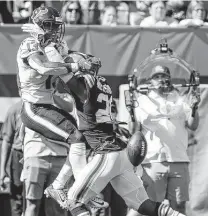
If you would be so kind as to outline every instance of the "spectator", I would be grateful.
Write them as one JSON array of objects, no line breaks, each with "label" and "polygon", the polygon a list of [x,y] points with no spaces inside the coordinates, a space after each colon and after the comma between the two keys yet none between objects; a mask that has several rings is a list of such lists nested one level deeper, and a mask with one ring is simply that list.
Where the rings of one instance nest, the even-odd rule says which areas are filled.
[{"label": "spectator", "polygon": [[[187,154],[188,140],[188,133],[187,128],[194,130],[197,128],[199,122],[198,111],[193,118],[191,107],[200,101],[192,95],[191,106],[190,106],[185,102],[181,98],[178,90],[173,87],[171,83],[171,75],[168,68],[160,65],[158,65],[153,68],[150,78],[150,85],[156,88],[145,95],[143,94],[138,96],[139,107],[135,109],[136,120],[142,123],[142,129],[148,144],[148,148],[147,155],[142,164],[144,171],[143,177],[142,178],[148,194],[151,200],[158,202],[162,202],[166,199],[169,200],[170,206],[174,209],[182,213],[185,213],[185,203],[189,198],[189,173],[188,169],[189,163],[189,159]],[[131,215],[139,215],[137,214],[128,214]]]},{"label": "spectator", "polygon": [[15,23],[25,23],[29,21],[29,17],[32,15],[33,7],[32,1],[29,1],[20,0],[16,1],[13,1],[13,7],[14,9],[12,15],[14,19]]},{"label": "spectator", "polygon": [[21,179],[24,183],[25,187],[25,195],[26,203],[25,216],[38,216],[40,212],[39,212],[42,199],[44,203],[45,216],[62,216],[67,215],[65,211],[61,209],[58,203],[52,199],[43,199],[43,193],[44,189],[50,185],[54,180],[57,176],[62,167],[65,162],[67,154],[67,149],[63,146],[52,143],[32,130],[25,128],[24,145],[24,164]]},{"label": "spectator", "polygon": [[11,6],[10,2],[6,1],[0,1],[0,24],[3,23],[14,23],[14,20],[12,16],[11,10]]},{"label": "spectator", "polygon": [[166,2],[164,1],[158,0],[160,1],[152,1],[150,4],[150,6],[149,10],[150,16],[145,18],[141,21],[140,26],[143,27],[157,27],[172,26],[170,25],[175,26],[175,23],[173,19],[168,17],[166,17]]},{"label": "spectator", "polygon": [[116,26],[117,24],[117,14],[116,7],[112,6],[114,5],[108,5],[110,6],[106,6],[102,12],[101,15],[100,19],[101,21],[101,25],[106,26]]},{"label": "spectator", "polygon": [[127,2],[123,1],[119,2],[119,3],[117,7],[117,24],[120,25],[129,25],[129,6]]},{"label": "spectator", "polygon": [[141,21],[146,17],[149,15],[149,11],[148,10],[149,6],[147,2],[146,1],[138,0],[136,1],[130,2],[130,6],[129,4],[130,10],[130,25],[133,26],[140,25]]},{"label": "spectator", "polygon": [[92,24],[96,25],[94,24],[99,24],[100,10],[99,11],[100,7],[99,1],[94,1],[84,0],[86,1],[79,0],[82,10],[83,15],[82,18],[82,24],[92,25]]},{"label": "spectator", "polygon": [[6,119],[2,127],[2,137],[3,139],[1,153],[1,157],[0,180],[0,185],[4,193],[10,193],[11,209],[12,216],[21,216],[22,212],[22,206],[23,202],[22,193],[23,188],[22,184],[20,180],[20,176],[22,171],[22,167],[19,161],[23,157],[22,150],[22,142],[20,139],[20,127],[22,123],[20,118],[21,104],[21,100],[19,102],[13,105],[9,110],[7,114]]},{"label": "spectator", "polygon": [[187,9],[186,19],[181,21],[180,24],[182,26],[195,26],[197,27],[202,26],[208,26],[207,17],[207,10],[205,9],[204,2],[202,1],[194,0],[190,2]]},{"label": "spectator", "polygon": [[63,16],[63,21],[67,24],[73,25],[74,24],[81,24],[82,20],[82,11],[81,6],[78,0],[74,0],[70,1],[66,2],[66,3],[63,7],[61,13],[62,18]]},{"label": "spectator", "polygon": [[32,10],[33,10],[38,7],[45,4],[47,2],[43,1],[33,1],[27,0],[29,1],[21,0],[15,0],[17,1],[11,0],[8,1],[0,1],[0,14],[2,18],[2,21],[0,17],[0,24],[1,22],[6,23],[24,23],[29,21],[29,17],[31,14]]},{"label": "spectator", "polygon": [[167,3],[167,11],[166,15],[169,17],[172,17],[176,22],[177,23],[181,22],[180,21],[185,19],[186,15],[187,5],[185,1],[181,0],[169,0]]},{"label": "spectator", "polygon": [[[38,1],[32,1],[33,9],[33,10],[39,7],[44,6],[46,6],[51,2],[47,1],[42,0],[44,1],[40,0]],[[52,1],[55,2],[57,1]]]},{"label": "spectator", "polygon": [[[44,1],[43,1],[45,6],[55,8],[60,12],[62,9],[64,5],[67,1],[68,0],[46,0]],[[36,8],[42,6],[40,5],[36,6],[38,7],[33,8],[33,10],[36,9]],[[38,1],[34,1],[37,2],[37,3],[41,1],[39,0]],[[33,3],[34,6],[34,2]]]}]

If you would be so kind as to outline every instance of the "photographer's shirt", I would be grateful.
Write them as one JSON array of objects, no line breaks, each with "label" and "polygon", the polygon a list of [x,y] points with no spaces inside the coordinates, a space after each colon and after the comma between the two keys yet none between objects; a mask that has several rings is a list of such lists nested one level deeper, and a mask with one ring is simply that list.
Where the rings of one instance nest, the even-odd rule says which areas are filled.
[{"label": "photographer's shirt", "polygon": [[138,100],[139,106],[135,109],[136,119],[143,124],[143,132],[146,138],[148,145],[148,150],[146,158],[142,163],[159,162],[167,161],[170,162],[190,162],[187,154],[188,140],[188,132],[186,127],[186,123],[187,119],[191,112],[191,108],[184,102],[183,98],[179,95],[177,91],[174,90],[167,95],[162,97],[156,91],[152,91],[147,95],[139,95]]}]

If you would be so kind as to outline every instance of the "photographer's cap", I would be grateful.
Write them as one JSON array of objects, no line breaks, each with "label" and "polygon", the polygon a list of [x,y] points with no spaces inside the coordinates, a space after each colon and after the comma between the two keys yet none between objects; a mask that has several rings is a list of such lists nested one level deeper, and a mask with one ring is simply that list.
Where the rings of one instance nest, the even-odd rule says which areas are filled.
[{"label": "photographer's cap", "polygon": [[152,70],[151,75],[150,73],[150,78],[152,78],[156,75],[160,74],[164,74],[168,76],[169,78],[170,76],[170,71],[168,67],[160,65],[155,66]]}]

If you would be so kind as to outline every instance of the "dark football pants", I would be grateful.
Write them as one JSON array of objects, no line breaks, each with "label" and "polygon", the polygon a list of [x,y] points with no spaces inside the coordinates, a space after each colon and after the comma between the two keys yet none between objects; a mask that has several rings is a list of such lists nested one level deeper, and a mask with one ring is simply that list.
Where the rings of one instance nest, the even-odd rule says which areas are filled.
[{"label": "dark football pants", "polygon": [[64,142],[66,142],[70,144],[84,141],[82,134],[78,131],[76,122],[74,118],[68,113],[52,105],[46,104],[34,104],[26,102],[24,102],[23,105],[22,109],[21,114],[22,121],[26,127],[39,133],[45,137],[54,140]]}]

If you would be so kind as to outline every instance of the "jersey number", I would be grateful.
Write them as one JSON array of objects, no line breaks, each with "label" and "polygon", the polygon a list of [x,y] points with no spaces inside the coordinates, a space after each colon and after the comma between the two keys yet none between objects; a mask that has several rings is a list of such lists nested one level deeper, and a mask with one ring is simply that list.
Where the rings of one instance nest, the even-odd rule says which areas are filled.
[{"label": "jersey number", "polygon": [[98,96],[97,100],[99,103],[103,103],[104,101],[105,105],[105,108],[99,109],[98,110],[96,114],[97,119],[99,119],[99,117],[102,117],[103,120],[106,119],[106,121],[110,121],[112,120],[111,113],[112,95],[109,99],[109,95],[102,93],[101,92]]}]

